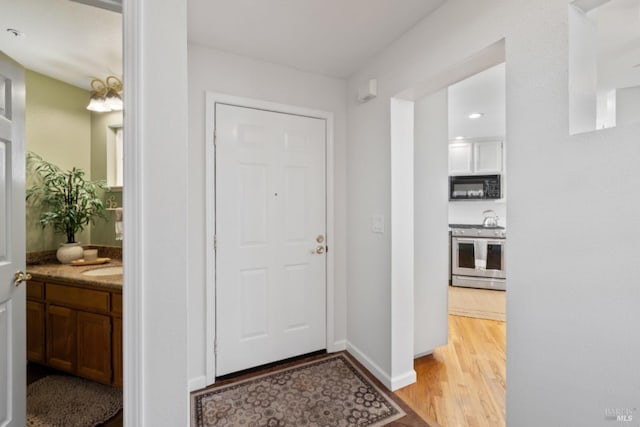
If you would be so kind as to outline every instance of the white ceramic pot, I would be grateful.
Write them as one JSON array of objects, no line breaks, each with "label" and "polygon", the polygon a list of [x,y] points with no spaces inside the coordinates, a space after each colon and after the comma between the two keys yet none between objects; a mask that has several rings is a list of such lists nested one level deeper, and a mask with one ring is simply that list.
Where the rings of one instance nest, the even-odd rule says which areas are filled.
[{"label": "white ceramic pot", "polygon": [[71,261],[83,258],[83,249],[80,243],[63,243],[56,252],[56,256],[59,262],[63,264],[67,264],[71,263]]}]

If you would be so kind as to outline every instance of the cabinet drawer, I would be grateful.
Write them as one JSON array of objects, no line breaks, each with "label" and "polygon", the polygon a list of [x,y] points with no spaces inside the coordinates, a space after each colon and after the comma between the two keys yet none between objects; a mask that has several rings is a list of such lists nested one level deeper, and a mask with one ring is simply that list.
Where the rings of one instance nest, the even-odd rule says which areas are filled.
[{"label": "cabinet drawer", "polygon": [[100,291],[96,290],[79,288],[69,286],[52,284],[47,284],[46,290],[47,294],[47,301],[71,305],[73,306],[99,310],[109,312],[109,292]]},{"label": "cabinet drawer", "polygon": [[44,284],[40,282],[33,281],[29,281],[28,283],[27,281],[27,298],[43,299],[44,297]]}]

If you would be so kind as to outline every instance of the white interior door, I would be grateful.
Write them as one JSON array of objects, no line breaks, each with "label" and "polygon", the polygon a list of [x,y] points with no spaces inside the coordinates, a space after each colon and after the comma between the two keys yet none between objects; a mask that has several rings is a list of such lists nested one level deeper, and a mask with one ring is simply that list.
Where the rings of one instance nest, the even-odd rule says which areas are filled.
[{"label": "white interior door", "polygon": [[25,294],[26,284],[14,283],[16,271],[25,269],[24,169],[25,165],[24,136],[24,78],[22,68],[0,53],[0,426],[7,427],[26,426],[26,343]]},{"label": "white interior door", "polygon": [[215,104],[216,155],[216,332],[216,375],[221,375],[326,348],[326,258],[325,254],[326,206],[325,168],[326,156],[326,120],[222,104]]}]

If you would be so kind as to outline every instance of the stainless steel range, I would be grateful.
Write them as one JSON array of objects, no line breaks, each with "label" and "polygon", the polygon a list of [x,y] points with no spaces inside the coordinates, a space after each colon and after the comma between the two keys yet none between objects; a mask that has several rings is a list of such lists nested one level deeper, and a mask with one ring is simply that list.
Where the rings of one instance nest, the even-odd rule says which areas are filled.
[{"label": "stainless steel range", "polygon": [[489,289],[506,290],[505,251],[506,233],[504,227],[497,226],[493,227],[485,227],[481,225],[451,224],[451,261],[452,285],[456,286]]}]

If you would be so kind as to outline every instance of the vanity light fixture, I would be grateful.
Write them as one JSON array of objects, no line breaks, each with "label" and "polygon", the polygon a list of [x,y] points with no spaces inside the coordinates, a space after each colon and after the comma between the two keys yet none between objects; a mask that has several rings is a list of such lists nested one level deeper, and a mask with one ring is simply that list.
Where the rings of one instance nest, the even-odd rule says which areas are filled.
[{"label": "vanity light fixture", "polygon": [[108,76],[105,81],[98,79],[93,79],[91,82],[91,87],[93,90],[87,110],[99,112],[122,111],[123,105],[121,94],[124,88],[121,80],[114,76]]},{"label": "vanity light fixture", "polygon": [[470,119],[477,119],[482,117],[483,115],[484,117],[484,113],[476,112],[469,114],[468,117]]}]

